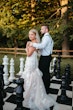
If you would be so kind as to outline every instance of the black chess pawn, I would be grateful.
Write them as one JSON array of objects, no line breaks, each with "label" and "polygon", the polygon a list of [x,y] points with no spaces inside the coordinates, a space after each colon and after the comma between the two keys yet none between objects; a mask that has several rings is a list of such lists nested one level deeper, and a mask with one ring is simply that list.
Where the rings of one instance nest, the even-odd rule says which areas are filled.
[{"label": "black chess pawn", "polygon": [[69,98],[66,94],[66,82],[65,75],[63,75],[62,78],[61,90],[61,94],[62,95],[58,96],[57,101],[58,102],[62,104],[66,104],[64,103],[68,104],[71,104],[72,102],[71,98]]},{"label": "black chess pawn", "polygon": [[21,78],[17,79],[19,80],[14,80],[14,84],[15,83],[18,85],[16,89],[15,88],[16,94],[16,98],[17,108],[16,106],[15,110],[23,110],[23,106],[22,103],[24,99],[23,97],[23,93],[24,89],[23,88],[24,80]]},{"label": "black chess pawn", "polygon": [[70,72],[71,74],[71,68],[69,64],[68,63],[66,67],[67,69],[66,68],[69,79],[69,84],[71,84],[71,77],[70,79],[71,75]]},{"label": "black chess pawn", "polygon": [[66,88],[69,88],[70,80],[70,69],[68,64],[65,69],[65,74],[66,84]]},{"label": "black chess pawn", "polygon": [[63,75],[62,78],[61,91],[61,100],[63,101],[67,100],[66,91],[66,82],[65,75]]},{"label": "black chess pawn", "polygon": [[3,76],[4,72],[3,71],[4,65],[0,65],[0,78],[2,82],[2,90],[3,98],[7,97],[6,96],[6,93],[4,89],[4,81]]}]

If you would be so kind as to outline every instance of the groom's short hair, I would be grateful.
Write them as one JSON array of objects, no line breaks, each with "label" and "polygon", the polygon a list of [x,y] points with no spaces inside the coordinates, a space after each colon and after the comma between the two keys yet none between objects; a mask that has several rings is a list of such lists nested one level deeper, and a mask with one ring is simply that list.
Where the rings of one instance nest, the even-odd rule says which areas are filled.
[{"label": "groom's short hair", "polygon": [[48,25],[45,23],[44,23],[40,26],[45,26],[49,31],[49,25]]}]

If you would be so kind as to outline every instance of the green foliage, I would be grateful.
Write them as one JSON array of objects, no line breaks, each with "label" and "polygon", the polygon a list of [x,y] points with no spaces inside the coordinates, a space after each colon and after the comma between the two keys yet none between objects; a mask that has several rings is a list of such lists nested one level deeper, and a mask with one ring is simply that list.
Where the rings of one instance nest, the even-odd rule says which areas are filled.
[{"label": "green foliage", "polygon": [[[13,47],[15,46],[20,47],[24,47],[28,39],[28,31],[32,28],[36,28],[40,33],[40,27],[43,22],[49,24],[50,30],[50,34],[51,34],[53,38],[55,43],[55,47],[53,48],[61,49],[61,44],[63,40],[63,32],[68,31],[68,38],[71,43],[73,40],[73,31],[72,33],[73,25],[73,1],[71,0],[69,0],[68,9],[68,23],[69,24],[65,25],[62,23],[63,19],[61,17],[61,13],[60,13],[62,6],[61,8],[59,0],[34,0],[35,5],[33,9],[31,5],[31,1],[33,0],[1,0],[0,3],[0,41],[3,40],[3,41],[0,45],[0,46]],[[34,18],[32,21],[32,17]],[[5,43],[4,41],[5,38]]]}]

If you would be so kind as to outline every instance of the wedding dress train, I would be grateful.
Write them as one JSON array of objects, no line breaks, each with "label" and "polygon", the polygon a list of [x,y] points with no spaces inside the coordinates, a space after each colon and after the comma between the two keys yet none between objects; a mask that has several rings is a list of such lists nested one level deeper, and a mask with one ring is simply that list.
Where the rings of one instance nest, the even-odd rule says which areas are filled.
[{"label": "wedding dress train", "polygon": [[35,50],[34,52],[30,57],[26,57],[25,66],[24,71],[21,77],[24,78],[24,100],[23,105],[28,108],[30,108],[30,110],[50,110],[50,107],[53,106],[54,106],[54,109],[52,110],[58,110],[56,101],[51,97],[47,94],[46,93],[46,92],[42,78],[43,73],[39,70],[38,66],[38,62],[37,53]]}]

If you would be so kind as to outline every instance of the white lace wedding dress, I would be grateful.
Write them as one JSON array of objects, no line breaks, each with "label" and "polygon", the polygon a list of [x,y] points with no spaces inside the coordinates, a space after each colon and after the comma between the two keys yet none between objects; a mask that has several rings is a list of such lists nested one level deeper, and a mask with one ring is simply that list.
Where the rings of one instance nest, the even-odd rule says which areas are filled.
[{"label": "white lace wedding dress", "polygon": [[50,96],[46,94],[45,88],[43,83],[42,76],[43,75],[41,71],[40,71],[38,67],[38,62],[37,53],[35,50],[31,56],[26,58],[24,71],[21,77],[24,78],[24,100],[23,105],[28,108],[30,108],[30,110],[50,110],[50,107],[54,105],[54,109],[52,110],[58,110],[57,108],[57,104]]}]

